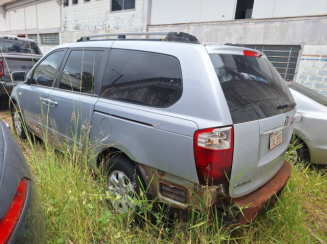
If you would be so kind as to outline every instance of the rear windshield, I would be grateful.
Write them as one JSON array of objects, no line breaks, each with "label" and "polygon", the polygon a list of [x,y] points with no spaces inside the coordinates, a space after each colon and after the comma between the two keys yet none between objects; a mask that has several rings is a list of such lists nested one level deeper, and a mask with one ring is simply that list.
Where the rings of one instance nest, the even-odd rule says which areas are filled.
[{"label": "rear windshield", "polygon": [[324,96],[317,92],[297,83],[290,83],[289,81],[288,87],[302,94],[319,103],[322,105],[327,106],[327,97]]},{"label": "rear windshield", "polygon": [[262,57],[260,58],[250,56],[223,54],[210,54],[211,60],[225,96],[232,116],[233,123],[241,123],[265,118],[277,115],[293,109],[290,107],[283,109],[277,109],[278,106],[294,102],[293,97],[282,79],[271,63]]},{"label": "rear windshield", "polygon": [[5,53],[19,53],[36,54],[40,54],[40,52],[36,43],[32,42],[23,41],[17,40],[7,40],[3,41],[0,41],[0,45],[2,46],[2,52]]}]

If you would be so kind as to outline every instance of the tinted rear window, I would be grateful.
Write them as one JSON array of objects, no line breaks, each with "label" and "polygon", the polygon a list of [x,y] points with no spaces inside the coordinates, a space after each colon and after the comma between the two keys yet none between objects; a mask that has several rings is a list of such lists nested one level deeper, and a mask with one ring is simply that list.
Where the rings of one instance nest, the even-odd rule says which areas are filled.
[{"label": "tinted rear window", "polygon": [[277,115],[283,113],[292,109],[293,108],[277,109],[277,106],[292,102],[294,102],[292,95],[276,70],[266,59],[240,55],[218,54],[210,54],[211,60],[225,96],[232,116],[233,123],[239,123],[261,119]]},{"label": "tinted rear window", "polygon": [[287,86],[290,88],[304,95],[321,104],[325,106],[327,106],[327,97],[324,96],[319,93],[316,92],[304,86],[297,83],[291,83]]},{"label": "tinted rear window", "polygon": [[109,99],[142,105],[162,108],[170,106],[179,100],[182,94],[182,79],[180,63],[177,58],[167,55],[140,51],[136,51],[113,49],[110,54],[109,60],[106,69],[101,91],[101,97]]},{"label": "tinted rear window", "polygon": [[5,41],[2,43],[3,47],[3,49],[2,47],[4,53],[19,53],[36,54],[40,54],[39,50],[36,43],[32,42],[20,41],[12,40],[14,41],[9,40],[7,41]]}]

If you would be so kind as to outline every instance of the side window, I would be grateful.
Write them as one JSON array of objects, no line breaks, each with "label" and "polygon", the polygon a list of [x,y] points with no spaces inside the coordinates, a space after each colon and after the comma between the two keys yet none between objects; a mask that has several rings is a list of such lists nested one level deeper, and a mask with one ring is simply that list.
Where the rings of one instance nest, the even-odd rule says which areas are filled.
[{"label": "side window", "polygon": [[162,108],[170,106],[179,100],[182,94],[182,79],[180,63],[177,58],[166,55],[147,52],[113,49],[110,54],[109,61],[107,65],[101,91],[101,97],[104,98],[148,106]]},{"label": "side window", "polygon": [[60,51],[53,53],[50,55],[40,63],[34,71],[33,76],[32,83],[42,86],[45,86],[52,87],[57,77],[57,72],[56,72],[60,64],[61,59],[64,54],[64,51]]},{"label": "side window", "polygon": [[72,51],[69,56],[64,69],[61,79],[59,88],[74,91],[93,94],[94,92],[94,82],[99,72],[99,69],[103,53],[103,51],[84,51]]}]

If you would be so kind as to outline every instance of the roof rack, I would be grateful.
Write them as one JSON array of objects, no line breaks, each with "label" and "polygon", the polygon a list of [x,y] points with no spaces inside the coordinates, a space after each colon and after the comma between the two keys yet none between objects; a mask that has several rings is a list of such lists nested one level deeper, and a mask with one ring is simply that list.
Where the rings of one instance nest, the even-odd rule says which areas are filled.
[{"label": "roof rack", "polygon": [[[81,42],[90,41],[91,38],[106,37],[117,36],[117,40],[136,40],[134,39],[126,39],[126,36],[165,36],[165,38],[163,39],[152,39],[150,40],[164,41],[179,42],[196,43],[200,43],[196,37],[187,33],[179,32],[180,33],[174,32],[133,32],[131,33],[122,33],[106,34],[92,35],[84,36],[77,40],[77,42]],[[139,40],[149,40],[147,39],[136,39]]]}]

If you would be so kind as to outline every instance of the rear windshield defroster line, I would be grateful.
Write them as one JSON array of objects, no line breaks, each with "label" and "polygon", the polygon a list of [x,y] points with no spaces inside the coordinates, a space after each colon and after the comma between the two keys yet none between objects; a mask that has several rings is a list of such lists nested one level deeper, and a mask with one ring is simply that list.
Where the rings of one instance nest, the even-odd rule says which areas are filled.
[{"label": "rear windshield defroster line", "polygon": [[265,118],[274,116],[291,110],[294,107],[287,107],[283,109],[278,109],[282,104],[294,103],[293,97],[276,70],[265,58],[260,58],[240,55],[218,54],[209,54],[219,81],[227,101],[233,122],[234,123],[241,123]]}]

